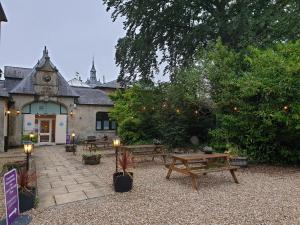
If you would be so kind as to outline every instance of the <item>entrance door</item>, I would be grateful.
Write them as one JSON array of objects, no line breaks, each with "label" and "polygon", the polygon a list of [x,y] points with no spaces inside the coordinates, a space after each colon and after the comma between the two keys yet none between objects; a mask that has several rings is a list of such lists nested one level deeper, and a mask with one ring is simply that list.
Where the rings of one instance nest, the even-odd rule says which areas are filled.
[{"label": "entrance door", "polygon": [[39,131],[39,144],[42,145],[50,144],[51,142],[51,120],[49,119],[41,119],[38,121]]}]

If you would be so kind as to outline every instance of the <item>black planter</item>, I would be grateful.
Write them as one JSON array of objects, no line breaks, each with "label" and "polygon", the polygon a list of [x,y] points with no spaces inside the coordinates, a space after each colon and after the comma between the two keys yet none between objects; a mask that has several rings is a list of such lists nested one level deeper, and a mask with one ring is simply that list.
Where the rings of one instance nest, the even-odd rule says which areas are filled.
[{"label": "black planter", "polygon": [[82,159],[84,163],[84,164],[89,165],[96,165],[100,163],[101,155],[96,155],[86,156],[86,155],[82,157]]},{"label": "black planter", "polygon": [[127,174],[124,175],[123,172],[118,172],[113,174],[113,180],[114,188],[116,192],[127,192],[131,190],[133,185],[133,173],[131,172],[129,172],[130,176]]},{"label": "black planter", "polygon": [[30,209],[34,208],[35,204],[36,196],[36,188],[31,188],[27,190],[19,189],[19,205],[20,213],[30,210]]},{"label": "black planter", "polygon": [[230,159],[230,165],[234,166],[247,167],[248,165],[247,157],[233,157],[231,158]]},{"label": "black planter", "polygon": [[77,146],[78,145],[68,144],[64,146],[66,147],[65,148],[66,152],[76,152]]}]

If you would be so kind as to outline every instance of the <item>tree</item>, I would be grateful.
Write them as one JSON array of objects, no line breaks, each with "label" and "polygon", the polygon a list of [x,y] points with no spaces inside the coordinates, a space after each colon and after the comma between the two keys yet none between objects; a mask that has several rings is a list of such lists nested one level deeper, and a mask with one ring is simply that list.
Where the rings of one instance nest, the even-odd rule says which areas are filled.
[{"label": "tree", "polygon": [[299,62],[300,52],[300,39],[299,41],[279,44],[272,48],[261,50],[252,47],[248,49],[247,55],[243,56],[234,52],[228,48],[219,43],[206,54],[204,62],[201,69],[205,71],[212,84],[212,89],[218,89],[211,92],[216,105],[217,128],[211,132],[214,145],[219,147],[224,146],[228,143],[233,144],[246,153],[251,158],[261,162],[284,163],[300,163],[300,122],[300,101],[300,66]]},{"label": "tree", "polygon": [[124,17],[124,28],[127,32],[125,37],[119,39],[116,49],[116,63],[120,68],[119,80],[126,84],[139,78],[146,80],[153,78],[161,64],[165,65],[165,72],[169,72],[173,76],[181,68],[191,64],[194,59],[194,55],[198,48],[206,47],[211,42],[215,42],[220,36],[222,43],[238,51],[245,49],[249,45],[254,45],[258,47],[266,47],[279,42],[300,39],[300,2],[297,0],[236,0],[232,1],[226,0],[153,0],[149,1],[141,0],[102,0],[107,6],[107,11],[112,11],[112,19],[115,20],[120,17]]},{"label": "tree", "polygon": [[170,83],[161,83],[157,85],[149,84],[144,84],[138,83],[122,92],[120,91],[113,95],[112,98],[115,102],[115,106],[110,113],[110,117],[118,122],[118,134],[125,143],[151,143],[154,138],[159,139],[168,145],[174,147],[190,145],[190,137],[197,136],[201,143],[207,142],[208,132],[214,125],[214,117],[211,113],[212,109],[211,101],[206,91],[208,91],[204,80],[197,72],[197,68],[191,67],[180,72],[176,77],[176,82]]}]

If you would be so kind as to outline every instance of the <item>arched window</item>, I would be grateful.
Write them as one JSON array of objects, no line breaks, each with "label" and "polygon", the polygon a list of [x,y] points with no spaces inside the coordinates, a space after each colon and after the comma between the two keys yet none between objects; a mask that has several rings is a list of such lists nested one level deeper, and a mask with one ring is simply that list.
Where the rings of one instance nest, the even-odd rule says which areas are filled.
[{"label": "arched window", "polygon": [[115,121],[111,121],[110,122],[109,117],[107,112],[97,112],[96,115],[96,130],[114,130],[116,129],[116,125]]}]

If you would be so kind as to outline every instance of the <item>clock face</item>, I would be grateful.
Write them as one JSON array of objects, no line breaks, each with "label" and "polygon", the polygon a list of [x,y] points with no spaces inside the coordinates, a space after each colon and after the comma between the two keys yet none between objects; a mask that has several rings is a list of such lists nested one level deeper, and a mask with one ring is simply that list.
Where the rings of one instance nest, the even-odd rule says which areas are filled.
[{"label": "clock face", "polygon": [[45,75],[43,78],[44,81],[46,82],[50,82],[51,80],[51,76],[49,75]]}]

